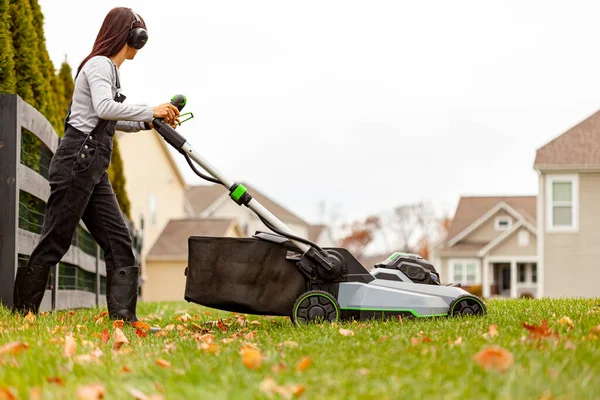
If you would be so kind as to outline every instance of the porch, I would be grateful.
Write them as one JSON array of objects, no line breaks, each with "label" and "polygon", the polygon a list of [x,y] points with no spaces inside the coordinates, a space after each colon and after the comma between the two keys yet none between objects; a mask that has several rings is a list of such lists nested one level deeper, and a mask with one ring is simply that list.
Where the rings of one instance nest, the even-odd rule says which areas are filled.
[{"label": "porch", "polygon": [[526,296],[537,297],[538,286],[537,279],[537,258],[521,257],[523,258],[504,258],[484,259],[482,266],[482,294],[484,298],[495,297],[499,297],[516,298]]}]

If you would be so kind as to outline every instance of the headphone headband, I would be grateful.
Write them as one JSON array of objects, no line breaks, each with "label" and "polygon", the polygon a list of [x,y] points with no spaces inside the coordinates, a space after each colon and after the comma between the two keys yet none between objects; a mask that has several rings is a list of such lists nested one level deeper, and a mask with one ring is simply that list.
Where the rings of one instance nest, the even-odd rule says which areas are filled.
[{"label": "headphone headband", "polygon": [[[131,22],[129,35],[127,44],[132,47],[138,50],[142,48],[146,44],[148,37],[147,31],[143,26],[144,24],[142,23],[141,19],[138,14],[131,9],[129,9],[134,16],[135,19]],[[136,21],[142,26],[134,28],[133,25]]]}]

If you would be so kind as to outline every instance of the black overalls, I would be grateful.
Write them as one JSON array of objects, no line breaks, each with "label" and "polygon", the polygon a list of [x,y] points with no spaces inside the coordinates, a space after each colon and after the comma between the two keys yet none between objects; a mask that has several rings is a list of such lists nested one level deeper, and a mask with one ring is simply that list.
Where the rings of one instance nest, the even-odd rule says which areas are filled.
[{"label": "black overalls", "polygon": [[[40,242],[29,257],[28,266],[49,267],[56,265],[68,250],[73,236],[80,220],[84,222],[89,231],[104,251],[107,274],[117,269],[135,266],[136,261],[132,248],[132,240],[108,177],[108,169],[111,159],[114,135],[117,121],[100,120],[90,134],[85,134],[68,123],[71,111],[71,107],[65,120],[65,134],[51,162],[49,169],[49,179],[51,191],[47,204]],[[118,91],[114,100],[121,103],[126,98]],[[116,87],[120,89],[118,71],[113,63],[116,77]]]}]

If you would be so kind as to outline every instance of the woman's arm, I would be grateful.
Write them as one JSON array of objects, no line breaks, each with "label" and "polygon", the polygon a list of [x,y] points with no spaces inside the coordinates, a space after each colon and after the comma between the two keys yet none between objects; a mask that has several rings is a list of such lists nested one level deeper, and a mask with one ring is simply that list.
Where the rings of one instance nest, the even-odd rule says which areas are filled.
[{"label": "woman's arm", "polygon": [[128,121],[149,122],[153,121],[153,108],[149,106],[125,104],[114,101],[112,92],[114,71],[112,63],[108,58],[102,57],[96,57],[88,61],[85,71],[90,89],[93,106],[99,118],[106,120]]},{"label": "woman's arm", "polygon": [[124,132],[138,132],[144,130],[149,130],[151,129],[150,125],[146,122],[128,121],[118,121],[116,125],[116,130]]}]

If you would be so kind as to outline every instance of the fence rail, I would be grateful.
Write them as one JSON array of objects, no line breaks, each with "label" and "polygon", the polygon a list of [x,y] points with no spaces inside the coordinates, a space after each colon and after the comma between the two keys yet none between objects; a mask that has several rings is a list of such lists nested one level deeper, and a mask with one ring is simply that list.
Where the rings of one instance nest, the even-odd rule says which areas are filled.
[{"label": "fence rail", "polygon": [[[45,205],[50,193],[48,178],[48,170],[51,159],[58,146],[60,139],[48,121],[35,109],[16,95],[0,94],[0,302],[6,306],[12,305],[14,280],[18,266],[24,266],[38,241],[43,224]],[[103,252],[81,221],[73,237],[70,248],[60,263],[52,269],[46,293],[42,302],[41,309],[46,310],[89,307],[106,304],[106,269]],[[128,220],[132,235],[138,259],[141,248],[141,235]]]}]

